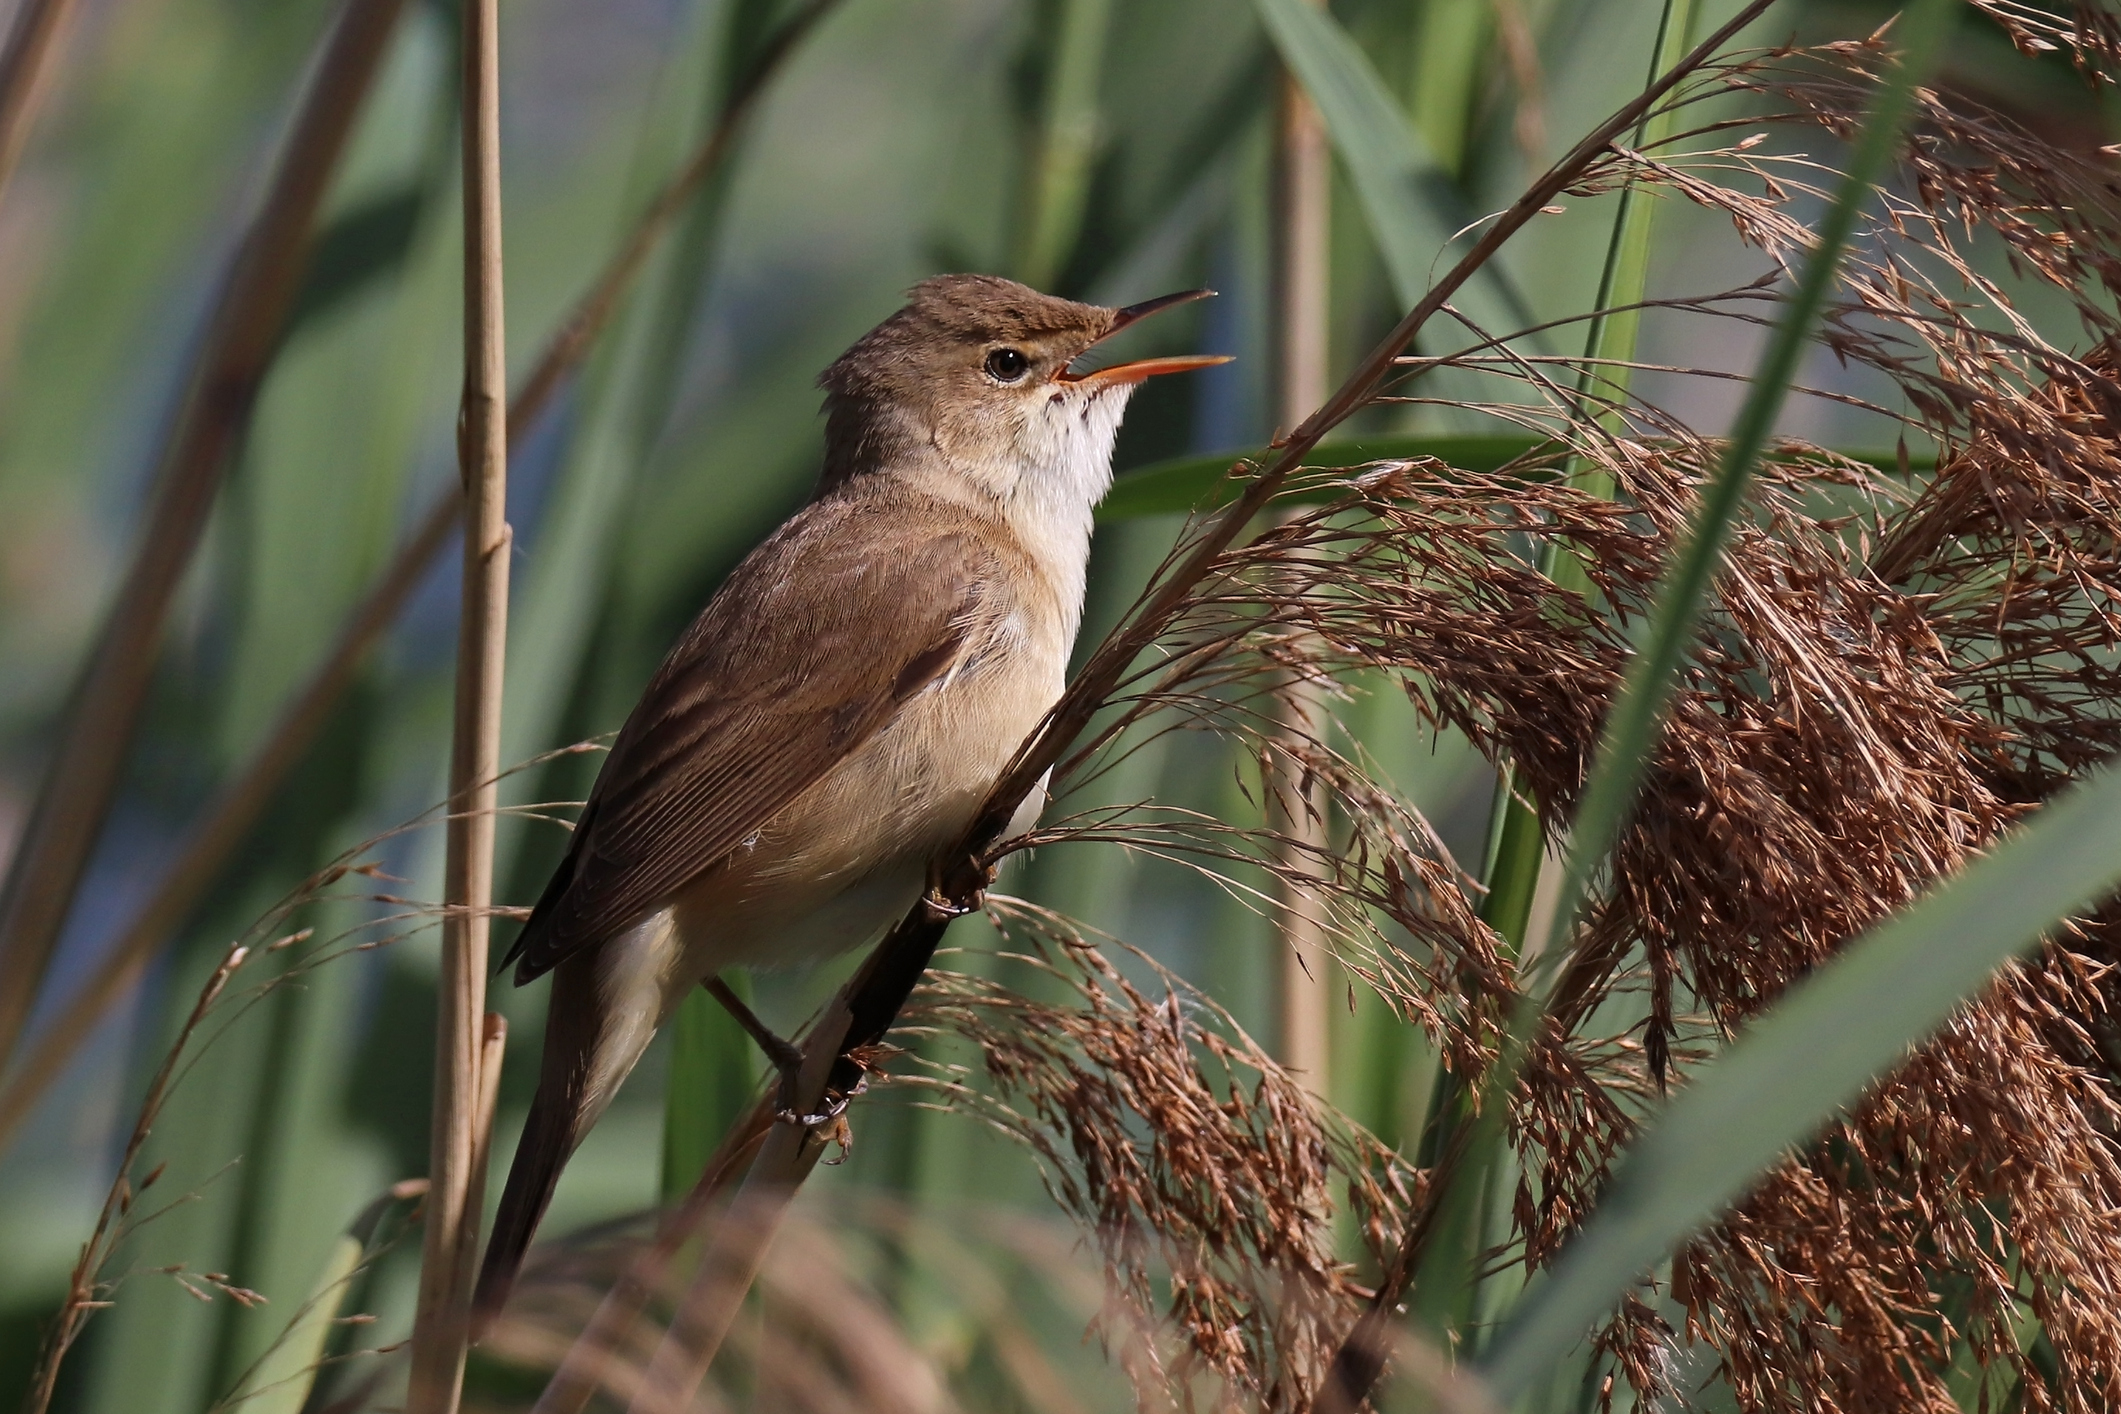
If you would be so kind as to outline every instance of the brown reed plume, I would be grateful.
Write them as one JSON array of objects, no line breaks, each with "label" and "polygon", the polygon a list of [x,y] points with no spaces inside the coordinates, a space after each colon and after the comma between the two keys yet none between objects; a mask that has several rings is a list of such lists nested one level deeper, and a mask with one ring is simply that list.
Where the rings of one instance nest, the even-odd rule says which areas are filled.
[{"label": "brown reed plume", "polygon": [[[1373,1258],[1378,1260],[1414,1195],[1415,1178],[1405,1163],[1373,1138],[1320,1112],[1299,1079],[1271,1058],[1206,997],[1135,953],[1131,961],[1150,967],[1155,990],[1134,984],[1085,935],[1048,910],[996,897],[989,910],[1007,938],[1031,951],[1014,956],[1062,986],[1063,1002],[1035,1000],[986,979],[939,971],[908,1013],[909,1033],[929,1026],[978,1039],[991,1089],[974,1088],[949,1072],[921,1078],[1027,1143],[1039,1158],[1054,1200],[1093,1232],[1106,1263],[1111,1292],[1099,1329],[1137,1379],[1168,1393],[1206,1383],[1269,1411],[1307,1409],[1350,1302],[1365,1294],[1335,1250],[1335,1206],[1344,1203]],[[1161,1319],[1185,1337],[1174,1352],[1153,1336]]]},{"label": "brown reed plume", "polygon": [[[1925,92],[1897,174],[1874,202],[1820,343],[1891,383],[1907,437],[1938,446],[1935,474],[1880,468],[1798,443],[1780,445],[1751,495],[1639,804],[1566,947],[1558,1007],[1511,1099],[1507,1128],[1520,1164],[1509,1243],[1489,1263],[1544,1264],[1594,1204],[1614,1157],[1662,1090],[1847,939],[1980,850],[2026,810],[2121,746],[2121,326],[2121,223],[2108,171],[1948,92]],[[1485,409],[1551,439],[1517,464],[1486,476],[1422,460],[1342,478],[1340,501],[1223,550],[1111,693],[1099,733],[1063,766],[1078,778],[1155,730],[1210,729],[1253,753],[1291,754],[1332,805],[1331,847],[1153,806],[1063,820],[998,851],[1096,840],[1197,863],[1234,889],[1238,864],[1309,895],[1350,968],[1432,1038],[1462,1081],[1488,1066],[1517,980],[1500,942],[1476,917],[1477,891],[1415,816],[1321,732],[1292,741],[1276,696],[1387,673],[1435,725],[1456,729],[1525,784],[1552,838],[1566,828],[1638,622],[1720,448],[1662,408],[1637,397],[1614,434],[1595,367],[1579,392],[1576,360],[1525,357],[1471,325],[1468,349],[1404,362],[1410,376],[1445,363],[1484,373],[1498,390]],[[1953,1372],[1971,1370],[1996,1406],[2092,1410],[2121,1399],[2121,1213],[2112,915],[2100,913],[2003,977],[1820,1143],[1788,1163],[1672,1266],[1673,1331],[1648,1293],[1627,1302],[1595,1339],[1615,1373],[1645,1399],[1673,1396],[1681,1344],[1749,1410],[1950,1408]],[[1173,1050],[1093,972],[1073,1015],[944,980],[942,1014],[985,1046],[997,1089],[1140,1300],[1142,1235],[1183,1244],[1197,1190],[1163,1177],[1114,1183],[1118,1155],[1205,1142],[1172,1093],[1228,1094],[1227,1055],[1193,1036]],[[1612,145],[1571,190],[1587,194],[1631,181],[1723,214],[1771,266],[1760,283],[1658,303],[1689,318],[1762,323],[1811,236],[1803,214],[1832,172],[1804,146],[1854,132],[1880,81],[1889,33],[1859,42],[1731,56],[1705,68],[1670,100],[1697,124],[1649,154]],[[1299,1408],[1317,1373],[1317,1336],[1266,1298],[1220,1305],[1173,1262],[1161,1305],[1198,1360],[1267,1408]],[[1218,1260],[1259,1280],[1280,1272],[1316,1192],[1283,1182],[1274,1147],[1303,1128],[1235,1137],[1212,1170],[1232,1189],[1220,1219],[1253,1205],[1279,1222],[1230,1223]],[[2007,8],[2020,41],[2064,45],[2102,83],[2118,70],[2110,22],[2038,29]],[[1406,1215],[1372,1260],[1399,1269],[1424,1234],[1434,1174],[1405,1177]],[[2020,310],[2066,300],[2083,337],[2067,347]],[[1362,1301],[1321,1269],[1305,1290],[1350,1325]],[[1586,567],[1588,595],[1559,588],[1540,568],[1550,544]],[[1610,500],[1559,483],[1571,463],[1612,477]]]}]

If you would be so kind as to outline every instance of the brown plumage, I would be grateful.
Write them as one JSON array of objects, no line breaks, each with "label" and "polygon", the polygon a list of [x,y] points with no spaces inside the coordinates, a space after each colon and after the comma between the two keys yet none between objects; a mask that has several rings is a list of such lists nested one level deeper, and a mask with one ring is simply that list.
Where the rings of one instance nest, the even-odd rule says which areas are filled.
[{"label": "brown plumage", "polygon": [[[908,304],[827,369],[827,449],[816,498],[745,559],[670,653],[616,739],[563,860],[510,953],[519,983],[554,972],[539,1088],[508,1181],[474,1302],[479,1327],[500,1309],[565,1162],[678,1000],[726,967],[803,964],[868,941],[913,903],[934,859],[965,827],[1015,749],[1058,695],[1080,616],[1093,508],[1109,484],[1112,444],[1128,396],[1144,377],[1221,361],[1198,358],[1148,360],[1077,376],[1068,365],[1102,338],[1181,295],[1120,311],[1061,300],[991,276],[944,276],[918,285]],[[1036,791],[1018,813],[1026,826],[1042,801]]]}]

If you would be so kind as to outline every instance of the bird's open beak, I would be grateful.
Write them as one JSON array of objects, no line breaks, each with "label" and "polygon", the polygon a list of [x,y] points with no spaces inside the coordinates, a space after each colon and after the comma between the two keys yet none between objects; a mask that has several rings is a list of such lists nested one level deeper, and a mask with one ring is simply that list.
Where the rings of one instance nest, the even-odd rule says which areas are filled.
[{"label": "bird's open beak", "polygon": [[[1057,381],[1080,383],[1118,384],[1138,383],[1156,375],[1189,371],[1231,362],[1231,355],[1189,355],[1144,359],[1080,373],[1064,368],[1057,376]],[[1166,295],[1117,310],[1113,324],[1097,342],[1101,343],[1142,319],[1167,308],[1214,296],[1215,292],[1204,288]]]}]

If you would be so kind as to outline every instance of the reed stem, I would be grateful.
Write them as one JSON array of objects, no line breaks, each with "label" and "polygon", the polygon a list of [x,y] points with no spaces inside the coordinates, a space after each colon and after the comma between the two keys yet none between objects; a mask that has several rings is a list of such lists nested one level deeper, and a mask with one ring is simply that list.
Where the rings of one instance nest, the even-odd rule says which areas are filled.
[{"label": "reed stem", "polygon": [[498,784],[511,531],[506,521],[506,388],[499,140],[497,0],[467,0],[463,7],[464,379],[457,440],[465,506],[464,560],[446,860],[442,974],[438,998],[429,1192],[408,1394],[410,1414],[453,1414],[458,1406],[467,1336],[469,1292],[475,1263],[492,1090],[500,1058],[500,1039],[486,1024],[485,999]]},{"label": "reed stem", "polygon": [[24,0],[18,10],[4,51],[0,51],[0,191],[4,189],[18,164],[39,106],[49,90],[58,43],[69,21],[77,0]]},{"label": "reed stem", "polygon": [[[1305,767],[1284,745],[1308,737],[1322,704],[1312,684],[1288,682],[1277,699],[1273,746],[1262,758],[1267,823],[1283,843],[1277,915],[1279,999],[1277,1058],[1321,1099],[1329,1093],[1331,993],[1329,943],[1314,900],[1290,880],[1302,876],[1323,840],[1326,824],[1316,788],[1307,789]],[[1277,427],[1295,426],[1327,397],[1330,290],[1330,153],[1321,117],[1294,75],[1283,75],[1276,173],[1275,395]]]}]

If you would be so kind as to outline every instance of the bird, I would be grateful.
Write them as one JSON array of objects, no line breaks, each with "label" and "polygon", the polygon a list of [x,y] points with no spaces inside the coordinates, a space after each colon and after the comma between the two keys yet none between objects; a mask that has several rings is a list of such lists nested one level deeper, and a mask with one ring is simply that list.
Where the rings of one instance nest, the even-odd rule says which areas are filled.
[{"label": "bird", "polygon": [[[696,985],[714,992],[785,1071],[793,1048],[764,1029],[720,979],[724,969],[803,966],[872,941],[912,906],[1027,736],[1059,697],[1083,610],[1094,508],[1111,484],[1114,444],[1129,397],[1148,378],[1227,362],[1217,354],[1151,358],[1080,372],[1074,365],[1104,340],[1155,312],[1212,294],[1193,289],[1117,309],[1062,299],[994,275],[934,276],[824,371],[824,459],[811,499],[736,566],[664,659],[614,741],[556,870],[506,956],[519,986],[552,973],[538,1084],[510,1170],[473,1298],[473,1330],[483,1332],[505,1303],[565,1164],[673,1010]],[[1017,808],[1010,832],[1029,828],[1044,805],[1044,781]]]}]

